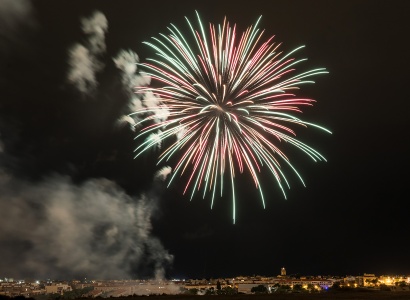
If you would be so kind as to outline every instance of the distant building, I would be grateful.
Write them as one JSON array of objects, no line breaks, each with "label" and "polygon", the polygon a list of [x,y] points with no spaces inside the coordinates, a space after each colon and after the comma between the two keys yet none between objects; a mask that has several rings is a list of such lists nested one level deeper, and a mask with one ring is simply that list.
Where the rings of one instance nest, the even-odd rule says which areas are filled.
[{"label": "distant building", "polygon": [[45,286],[46,294],[58,294],[63,295],[64,292],[72,291],[71,285],[58,283],[57,284],[47,285]]},{"label": "distant building", "polygon": [[28,283],[8,282],[1,282],[0,285],[0,296],[5,296],[13,298],[14,297],[18,296],[31,297],[45,293],[45,290],[39,288],[39,286]]},{"label": "distant building", "polygon": [[360,282],[359,286],[375,286],[375,284],[378,280],[375,274],[364,273],[363,277],[363,282]]},{"label": "distant building", "polygon": [[286,276],[286,271],[285,267],[282,267],[281,270],[281,276]]},{"label": "distant building", "polygon": [[410,285],[410,276],[389,276],[383,275],[378,278],[378,282],[381,284],[384,284],[388,286],[394,286],[399,284],[403,282],[408,285]]}]

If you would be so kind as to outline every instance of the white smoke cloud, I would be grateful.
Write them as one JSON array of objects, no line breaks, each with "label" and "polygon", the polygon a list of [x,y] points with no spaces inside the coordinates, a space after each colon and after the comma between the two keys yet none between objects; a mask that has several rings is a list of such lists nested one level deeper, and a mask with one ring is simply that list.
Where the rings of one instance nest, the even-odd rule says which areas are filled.
[{"label": "white smoke cloud", "polygon": [[[138,72],[137,66],[139,62],[139,58],[137,54],[130,50],[121,50],[113,60],[116,66],[121,72],[121,81],[126,92],[128,92],[129,102],[129,113],[119,119],[119,124],[129,124],[131,129],[135,131],[136,124],[143,118],[145,114],[153,115],[153,121],[156,123],[160,123],[166,121],[170,114],[169,110],[153,92],[149,91],[142,93],[138,89],[149,85],[151,81],[151,77],[143,72]],[[153,139],[158,139],[158,135],[154,133],[148,138]],[[159,139],[157,145],[160,147],[161,143]]]},{"label": "white smoke cloud", "polygon": [[156,172],[155,177],[163,181],[165,180],[172,171],[172,168],[169,166],[164,166],[163,168]]},{"label": "white smoke cloud", "polygon": [[185,126],[180,126],[180,131],[179,129],[177,133],[176,134],[176,136],[178,141],[180,140],[184,137],[188,130],[187,130]]},{"label": "white smoke cloud", "polygon": [[151,81],[151,77],[146,74],[142,73],[137,73],[137,65],[139,61],[138,55],[134,52],[130,50],[121,50],[118,54],[113,60],[117,68],[122,71],[122,82],[127,89],[133,93],[135,87],[145,86],[149,85]]},{"label": "white smoke cloud", "polygon": [[[73,183],[69,177],[59,175],[47,177],[35,183],[20,179],[3,170],[0,165],[0,271],[7,272],[7,276],[14,277],[67,278],[86,277],[106,278],[153,277],[159,278],[164,275],[164,268],[172,262],[173,258],[157,238],[153,236],[151,219],[157,208],[157,202],[152,191],[146,191],[150,196],[143,195],[131,197],[112,181],[101,179],[90,179],[80,184]],[[104,66],[100,59],[106,50],[105,35],[108,29],[108,23],[103,13],[97,12],[87,18],[82,19],[81,24],[85,39],[83,43],[77,43],[68,50],[68,64],[67,81],[82,93],[87,94],[95,90],[98,85],[96,75]],[[0,35],[6,34],[13,38],[12,32],[30,20],[32,12],[31,0],[0,0]],[[149,77],[142,75],[131,76],[133,69],[128,65],[124,72],[130,77],[129,84],[149,84]],[[136,96],[130,98],[130,107],[142,107],[141,99]],[[0,164],[7,154],[0,139]],[[125,121],[131,124],[136,122],[130,116]],[[0,36],[0,48],[2,41]]]},{"label": "white smoke cloud", "polygon": [[96,55],[104,53],[106,50],[105,39],[105,35],[108,29],[108,22],[104,14],[96,10],[89,18],[84,18],[81,20],[83,32],[89,36],[87,41],[89,45],[90,52]]},{"label": "white smoke cloud", "polygon": [[132,131],[135,131],[136,122],[135,121],[133,118],[127,115],[123,115],[125,116],[120,117],[117,122],[117,125],[122,126],[128,125]]},{"label": "white smoke cloud", "polygon": [[68,82],[78,89],[81,93],[86,94],[93,92],[98,85],[96,74],[104,68],[104,64],[99,60],[99,56],[104,53],[106,49],[105,40],[105,34],[108,29],[108,23],[106,17],[101,12],[96,11],[88,18],[84,18],[81,20],[83,32],[88,36],[84,45],[77,43],[69,50],[69,57],[68,62],[70,66],[67,77]]},{"label": "white smoke cloud", "polygon": [[143,105],[149,109],[154,109],[159,107],[160,103],[159,97],[158,99],[153,93],[149,91],[149,92],[146,93],[144,98],[143,101]]},{"label": "white smoke cloud", "polygon": [[[139,61],[138,55],[134,52],[130,50],[121,50],[113,60],[116,66],[121,72],[121,81],[123,85],[125,91],[128,95],[129,103],[128,108],[128,112],[132,112],[139,111],[144,108],[141,101],[141,95],[135,93],[135,88],[149,85],[151,79],[149,75],[143,74],[137,72],[137,65]],[[124,122],[129,124],[131,129],[135,132],[135,127],[136,123],[140,120],[138,114],[128,114],[120,118],[119,122],[124,124]]]},{"label": "white smoke cloud", "polygon": [[145,93],[144,98],[142,102],[145,107],[147,107],[148,111],[154,115],[154,120],[157,124],[161,122],[166,121],[170,114],[169,110],[167,106],[162,104],[159,98],[154,95],[150,90],[149,92]]},{"label": "white smoke cloud", "polygon": [[162,131],[158,130],[157,133],[152,133],[148,136],[147,140],[150,142],[154,143],[158,149],[161,149],[162,144],[162,140],[160,135]]},{"label": "white smoke cloud", "polygon": [[152,236],[151,216],[156,211],[156,202],[142,195],[137,200],[129,196],[111,181],[100,179],[92,179],[80,185],[73,184],[68,177],[54,176],[34,185],[14,178],[3,172],[0,176],[1,199],[0,204],[0,253],[0,270],[7,270],[9,276],[19,277],[25,275],[47,278],[57,276],[69,278],[85,275],[96,278],[129,278],[131,273],[138,275],[157,276],[164,273],[164,267],[171,263],[173,258],[164,248],[159,240]]},{"label": "white smoke cloud", "polygon": [[123,71],[124,75],[131,77],[135,76],[135,75],[137,68],[137,64],[139,60],[139,59],[138,55],[134,52],[130,50],[120,50],[120,51],[117,56],[118,57],[113,58],[113,60],[117,68]]},{"label": "white smoke cloud", "polygon": [[76,44],[70,49],[69,53],[70,57],[69,59],[69,63],[71,67],[68,74],[68,81],[74,85],[80,92],[85,94],[91,91],[95,90],[98,84],[96,77],[96,71],[101,70],[101,64],[92,56],[87,48],[80,44]]},{"label": "white smoke cloud", "polygon": [[143,108],[142,101],[134,95],[131,99],[129,107],[131,111],[138,111],[142,109]]}]

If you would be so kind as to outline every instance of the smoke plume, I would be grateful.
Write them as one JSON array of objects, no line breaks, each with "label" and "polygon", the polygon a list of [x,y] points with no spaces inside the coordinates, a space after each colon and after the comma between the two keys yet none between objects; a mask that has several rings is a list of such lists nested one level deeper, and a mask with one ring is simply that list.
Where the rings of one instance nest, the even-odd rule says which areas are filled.
[{"label": "smoke plume", "polygon": [[[154,122],[158,123],[167,120],[170,113],[168,108],[162,104],[160,99],[150,91],[141,92],[140,88],[150,85],[151,80],[150,76],[138,70],[137,65],[139,61],[138,55],[134,52],[130,50],[121,50],[113,60],[116,66],[121,72],[121,79],[124,89],[128,95],[129,101],[129,110],[127,115],[119,120],[120,123],[127,123],[131,126],[132,130],[135,130],[135,125],[141,118],[141,113],[133,114],[137,111],[146,110],[148,114],[152,114]],[[151,138],[155,137],[155,133],[152,137]]]},{"label": "smoke plume", "polygon": [[[39,183],[35,184],[16,179],[3,172],[0,176],[1,201],[0,202],[0,248],[0,269],[9,277],[34,276],[42,278],[81,278],[85,276],[95,278],[107,278],[154,277],[163,276],[165,267],[171,263],[173,258],[164,248],[159,240],[151,235],[152,226],[151,218],[157,207],[157,201],[143,195],[137,198],[130,197],[113,182],[103,179],[91,179],[80,185],[73,184],[68,177],[60,176],[50,177]],[[161,174],[162,179],[167,175]]]},{"label": "smoke plume", "polygon": [[[56,105],[55,96],[71,100],[73,95],[49,83],[55,83],[49,76],[43,81],[36,81],[30,89],[21,89],[21,81],[30,82],[32,75],[44,69],[28,72],[26,68],[38,57],[25,55],[29,47],[20,47],[22,51],[16,52],[17,47],[7,40],[6,47],[13,56],[14,61],[23,61],[21,69],[14,69],[11,77],[0,75],[0,84],[6,83],[8,94],[0,99],[0,221],[0,277],[31,278],[105,278],[109,279],[162,277],[173,258],[152,232],[152,218],[158,209],[157,191],[167,175],[163,170],[154,181],[152,189],[147,189],[145,195],[132,196],[123,190],[128,185],[122,179],[125,175],[113,172],[110,177],[102,166],[120,166],[127,158],[120,161],[116,156],[117,152],[128,153],[128,140],[118,146],[116,142],[100,144],[101,136],[96,133],[111,131],[115,119],[125,110],[129,111],[128,102],[109,106],[111,97],[107,96],[97,104],[105,109],[95,109],[94,103],[62,101]],[[97,73],[103,70],[102,56],[105,52],[105,34],[108,28],[108,23],[104,15],[97,11],[89,17],[81,20],[84,42],[75,44],[69,51],[69,71],[63,73],[76,90],[88,96],[98,88]],[[30,1],[22,0],[0,0],[0,47],[5,36],[24,42],[17,34],[9,34],[7,30],[19,32],[20,26],[29,20],[32,12]],[[141,77],[128,62],[137,60],[137,55],[130,54],[118,57],[117,66],[122,66],[123,85],[128,89],[139,80],[144,80],[139,84],[145,84],[149,78]],[[130,92],[130,106],[135,108],[142,104],[142,100]],[[55,68],[51,65],[44,65],[45,73],[53,75],[56,70],[62,72],[63,68]],[[86,111],[93,111],[91,116],[100,122],[89,122],[80,115]],[[108,162],[100,162],[98,158],[106,155],[114,158]],[[66,53],[67,49],[60,49],[57,42],[54,50]],[[0,62],[8,60],[0,56]],[[102,146],[92,148],[93,143]],[[107,176],[113,180],[100,179]],[[0,67],[0,73],[7,69]],[[48,155],[54,151],[58,155]],[[54,171],[58,175],[49,175]],[[113,137],[107,134],[104,138]]]},{"label": "smoke plume", "polygon": [[117,68],[121,70],[121,74],[122,82],[125,87],[128,87],[130,92],[133,92],[133,89],[138,86],[145,86],[149,84],[151,79],[149,76],[143,73],[137,73],[137,65],[139,61],[138,55],[134,52],[130,50],[121,50],[113,60]]},{"label": "smoke plume", "polygon": [[163,181],[165,180],[172,171],[172,168],[168,166],[166,166],[164,167],[158,171],[157,170],[156,177],[156,178],[161,179]]},{"label": "smoke plume", "polygon": [[79,43],[75,44],[69,51],[69,62],[70,68],[68,72],[67,79],[78,91],[84,94],[88,94],[94,91],[98,85],[96,74],[104,68],[104,64],[100,61],[99,56],[104,53],[106,49],[105,40],[105,34],[108,29],[108,23],[106,17],[101,12],[97,11],[88,18],[84,18],[81,20],[83,33],[84,32],[87,37],[84,45]]}]

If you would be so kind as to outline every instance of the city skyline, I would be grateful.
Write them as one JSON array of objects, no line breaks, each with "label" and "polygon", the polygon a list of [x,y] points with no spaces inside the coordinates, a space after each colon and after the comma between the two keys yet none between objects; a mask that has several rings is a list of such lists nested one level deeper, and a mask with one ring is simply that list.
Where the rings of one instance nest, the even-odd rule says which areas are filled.
[{"label": "city skyline", "polygon": [[95,277],[87,277],[79,278],[81,277],[69,278],[42,278],[38,277],[26,278],[15,278],[8,276],[2,276],[8,274],[2,274],[0,278],[0,282],[13,282],[18,284],[25,283],[45,283],[49,284],[56,283],[65,283],[69,282],[78,283],[84,282],[85,283],[89,283],[101,281],[112,282],[131,281],[129,282],[139,281],[143,282],[168,281],[175,281],[182,282],[186,281],[199,282],[203,281],[233,280],[242,280],[246,281],[258,279],[280,278],[285,279],[295,279],[324,278],[333,278],[346,279],[358,277],[381,278],[381,282],[385,284],[386,279],[392,279],[386,283],[390,284],[394,283],[394,277],[396,280],[403,279],[410,284],[410,275],[406,273],[400,274],[371,273],[361,272],[357,274],[345,274],[341,275],[335,274],[313,274],[309,273],[305,274],[293,273],[287,272],[286,268],[282,267],[274,275],[268,276],[261,274],[242,274],[228,277],[188,278],[165,278],[161,277],[155,278],[116,278],[106,279]]},{"label": "city skyline", "polygon": [[0,296],[13,297],[22,296],[40,299],[45,295],[49,297],[61,297],[71,299],[97,297],[107,298],[128,296],[132,297],[144,295],[202,295],[264,294],[303,293],[307,294],[328,293],[333,294],[342,291],[345,296],[347,291],[353,293],[366,291],[371,293],[372,298],[377,295],[386,296],[386,293],[399,293],[401,297],[405,297],[410,290],[410,276],[378,276],[366,273],[360,276],[347,276],[343,277],[331,276],[303,276],[297,277],[287,276],[283,267],[280,275],[274,277],[252,276],[242,276],[230,278],[154,280],[86,280],[52,281],[34,281],[24,280],[16,281],[12,279],[0,280]]},{"label": "city skyline", "polygon": [[[409,274],[407,236],[410,229],[406,208],[410,145],[406,74],[409,64],[405,56],[408,6],[404,1],[287,1],[222,2],[214,1],[158,1],[154,2],[90,0],[80,2],[35,0],[31,1],[0,0],[0,191],[0,273],[15,278],[38,276],[55,277],[125,278],[212,278],[256,274],[273,277],[283,267],[292,274],[314,274],[356,275],[362,272],[380,274]],[[316,163],[283,144],[287,154],[303,178],[306,187],[291,173],[288,178],[291,187],[285,198],[271,175],[262,171],[259,176],[265,192],[265,210],[250,174],[236,175],[236,224],[232,224],[232,200],[228,194],[216,199],[211,210],[211,200],[200,195],[183,195],[185,184],[177,179],[167,188],[171,163],[156,165],[159,151],[153,150],[134,159],[134,150],[140,143],[130,125],[134,121],[126,117],[139,103],[133,95],[133,86],[151,84],[131,62],[145,63],[156,54],[143,43],[166,32],[171,23],[186,31],[185,17],[194,19],[196,10],[204,23],[221,24],[225,16],[242,32],[262,17],[259,24],[266,38],[273,36],[284,52],[306,45],[295,57],[308,59],[301,67],[300,72],[323,66],[330,73],[313,79],[316,84],[301,86],[298,95],[317,101],[300,115],[303,119],[327,128],[332,134],[310,129],[297,132],[297,137],[318,151],[326,158],[326,162]]]}]

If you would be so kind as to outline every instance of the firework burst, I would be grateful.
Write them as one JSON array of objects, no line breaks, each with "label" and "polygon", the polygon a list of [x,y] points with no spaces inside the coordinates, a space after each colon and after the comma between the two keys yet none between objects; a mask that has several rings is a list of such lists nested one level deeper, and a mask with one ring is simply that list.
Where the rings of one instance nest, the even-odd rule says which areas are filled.
[{"label": "firework burst", "polygon": [[[186,17],[193,38],[191,44],[177,27],[172,24],[168,28],[170,33],[145,43],[156,51],[157,57],[141,64],[147,74],[162,87],[137,87],[137,93],[156,95],[159,105],[152,107],[148,105],[132,113],[144,116],[136,125],[145,124],[136,138],[147,137],[135,150],[137,156],[167,139],[171,141],[169,146],[162,150],[157,163],[166,162],[173,157],[177,158],[169,184],[179,175],[188,174],[184,192],[190,192],[191,198],[200,191],[204,198],[208,192],[211,196],[211,208],[217,194],[223,196],[224,178],[228,180],[231,186],[233,209],[233,219],[235,223],[235,178],[238,173],[249,172],[258,191],[264,207],[265,201],[259,178],[262,169],[268,169],[286,198],[284,187],[290,188],[283,169],[285,164],[304,182],[286,155],[280,149],[280,144],[286,142],[300,149],[315,161],[325,160],[323,156],[314,149],[297,139],[293,126],[311,126],[330,132],[325,128],[299,119],[295,114],[301,112],[301,107],[311,105],[315,100],[296,97],[294,93],[300,85],[313,82],[309,78],[315,75],[328,73],[323,67],[296,74],[294,67],[306,59],[295,59],[290,56],[304,46],[299,47],[285,55],[278,50],[280,44],[273,43],[273,37],[263,41],[263,32],[257,27],[260,19],[239,36],[235,25],[231,26],[225,19],[222,25],[209,24],[207,33],[197,12],[199,28],[197,30]],[[167,118],[158,118],[158,110],[165,112]]]}]

